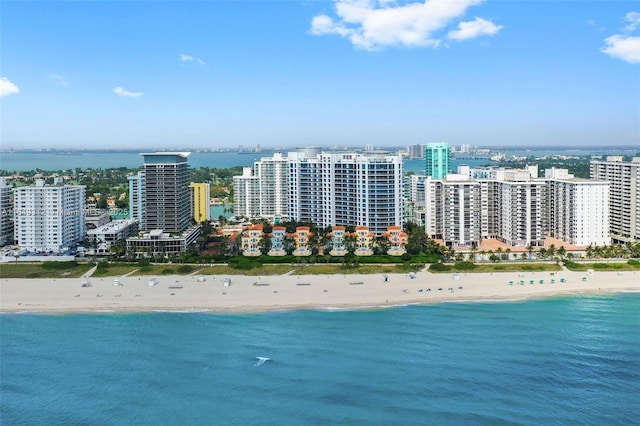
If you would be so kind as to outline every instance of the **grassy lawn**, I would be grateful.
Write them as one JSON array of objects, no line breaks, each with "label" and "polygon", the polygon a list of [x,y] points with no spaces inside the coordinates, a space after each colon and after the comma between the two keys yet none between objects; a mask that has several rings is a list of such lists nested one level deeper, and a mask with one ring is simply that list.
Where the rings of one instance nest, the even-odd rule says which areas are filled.
[{"label": "grassy lawn", "polygon": [[632,265],[626,262],[613,262],[601,263],[597,262],[589,263],[581,263],[571,262],[566,265],[567,269],[574,271],[586,271],[589,269],[596,271],[636,271],[640,270],[640,264]]},{"label": "grassy lawn", "polygon": [[117,265],[109,264],[108,266],[100,265],[92,275],[94,277],[116,277],[124,275],[129,273],[141,267],[137,265]]},{"label": "grassy lawn", "polygon": [[255,267],[251,269],[245,270],[233,268],[225,265],[220,265],[211,267],[207,267],[201,270],[198,274],[207,275],[235,275],[258,276],[283,275],[295,269],[294,266],[283,264],[279,265],[266,265]]},{"label": "grassy lawn", "polygon": [[160,264],[158,265],[153,265],[141,266],[136,267],[137,271],[132,274],[132,276],[151,275],[188,275],[201,269],[206,267],[200,265],[168,264]]},{"label": "grassy lawn", "polygon": [[543,263],[538,263],[516,264],[512,263],[506,264],[501,264],[475,264],[475,267],[470,268],[460,267],[456,267],[456,264],[452,265],[445,265],[449,269],[439,270],[435,270],[429,267],[429,271],[435,273],[447,273],[456,272],[461,273],[465,272],[476,273],[511,272],[541,272],[548,271],[553,272],[562,270],[561,266],[555,264]]},{"label": "grassy lawn", "polygon": [[26,263],[10,264],[4,263],[0,265],[0,278],[79,278],[92,267],[88,264],[77,264],[74,262],[48,262],[46,263]]}]

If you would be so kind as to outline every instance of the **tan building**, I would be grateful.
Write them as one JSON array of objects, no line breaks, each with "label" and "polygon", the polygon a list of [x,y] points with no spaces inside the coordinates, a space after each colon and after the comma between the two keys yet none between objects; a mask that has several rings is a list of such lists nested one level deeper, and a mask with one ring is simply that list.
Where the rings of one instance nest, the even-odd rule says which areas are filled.
[{"label": "tan building", "polygon": [[312,255],[311,250],[310,240],[313,235],[314,234],[310,232],[310,228],[305,226],[300,226],[296,228],[296,232],[289,235],[294,239],[295,247],[296,247],[292,255],[299,256],[308,256]]},{"label": "tan building", "polygon": [[263,224],[255,224],[247,229],[243,232],[241,237],[242,245],[242,254],[245,256],[259,256],[262,254],[261,250],[263,242],[264,233],[263,232]]},{"label": "tan building", "polygon": [[359,256],[368,256],[373,255],[373,246],[375,235],[373,232],[371,232],[368,226],[357,226],[355,232],[356,241],[356,245],[355,254]]},{"label": "tan building", "polygon": [[407,252],[406,251],[405,246],[408,241],[408,235],[404,232],[400,226],[389,226],[387,232],[382,235],[387,237],[389,241],[390,245],[387,251],[387,255],[400,256]]}]

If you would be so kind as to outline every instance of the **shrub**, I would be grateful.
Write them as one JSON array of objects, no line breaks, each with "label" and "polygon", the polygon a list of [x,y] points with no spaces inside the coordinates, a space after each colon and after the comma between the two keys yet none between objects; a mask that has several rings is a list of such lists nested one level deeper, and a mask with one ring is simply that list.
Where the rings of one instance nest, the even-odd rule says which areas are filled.
[{"label": "shrub", "polygon": [[451,270],[451,266],[447,265],[444,264],[440,262],[435,262],[437,263],[433,263],[429,268],[429,271],[438,272],[446,272]]},{"label": "shrub", "polygon": [[633,266],[635,267],[640,266],[640,261],[633,259],[629,259],[627,263],[628,265]]},{"label": "shrub", "polygon": [[192,266],[188,265],[181,265],[177,270],[178,272],[182,274],[186,274],[191,272],[195,269]]},{"label": "shrub", "polygon": [[42,268],[46,270],[64,270],[71,269],[77,266],[79,264],[75,261],[61,262],[51,261],[53,262],[46,262],[42,264]]},{"label": "shrub", "polygon": [[459,261],[461,262],[457,262],[453,265],[456,270],[465,271],[469,271],[474,269],[478,266],[473,263],[474,262],[464,261]]},{"label": "shrub", "polygon": [[609,269],[610,267],[610,265],[605,263],[594,263],[593,265],[593,269],[597,269],[600,270],[605,269]]}]

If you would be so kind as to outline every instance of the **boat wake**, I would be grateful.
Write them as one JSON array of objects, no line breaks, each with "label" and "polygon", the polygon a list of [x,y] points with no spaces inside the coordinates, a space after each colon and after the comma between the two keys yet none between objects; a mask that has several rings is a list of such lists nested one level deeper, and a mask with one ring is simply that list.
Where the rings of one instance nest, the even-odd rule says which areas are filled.
[{"label": "boat wake", "polygon": [[266,357],[256,357],[257,361],[258,360],[254,365],[256,367],[260,366],[265,363],[265,362],[270,360],[270,358]]}]

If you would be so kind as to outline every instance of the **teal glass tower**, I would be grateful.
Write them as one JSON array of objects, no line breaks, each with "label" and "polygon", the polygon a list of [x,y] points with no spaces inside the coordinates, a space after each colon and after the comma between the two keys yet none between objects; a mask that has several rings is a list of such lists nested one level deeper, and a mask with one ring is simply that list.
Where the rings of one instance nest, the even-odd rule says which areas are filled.
[{"label": "teal glass tower", "polygon": [[425,150],[425,174],[427,177],[431,177],[435,179],[444,179],[450,168],[450,159],[451,155],[448,143],[441,142],[437,143],[428,143]]}]

